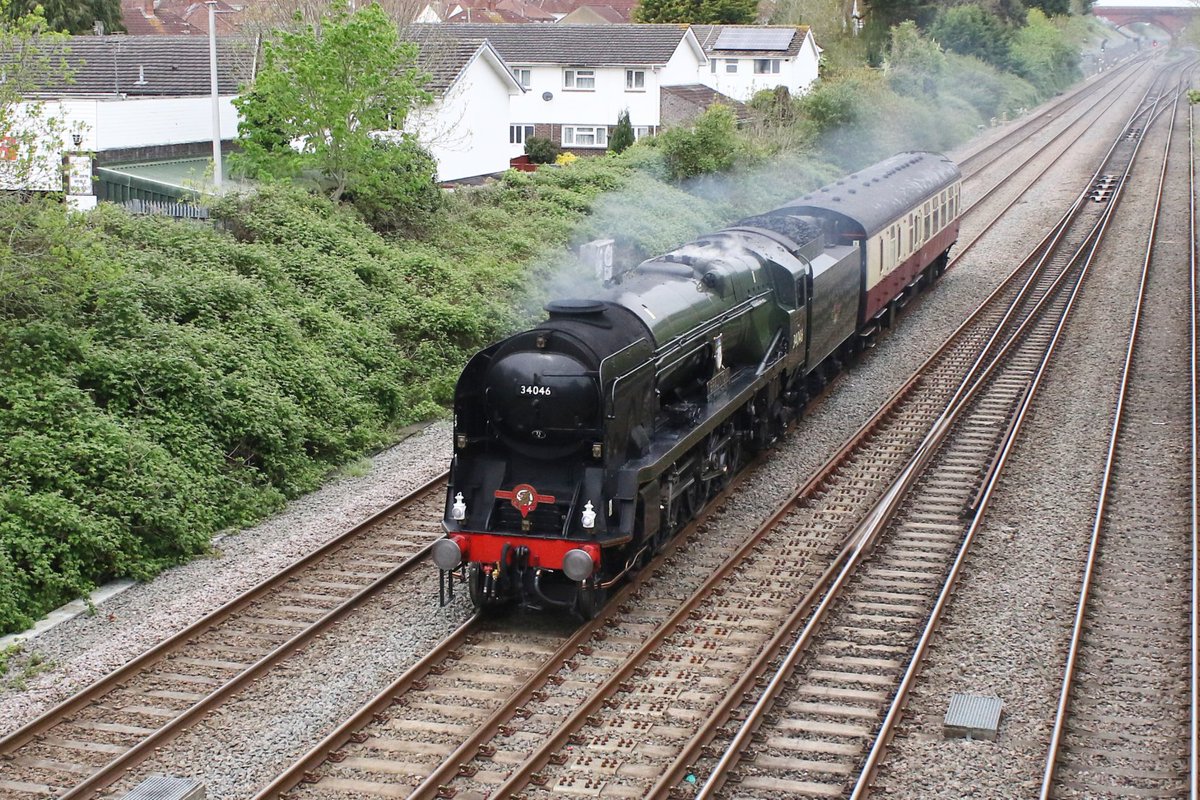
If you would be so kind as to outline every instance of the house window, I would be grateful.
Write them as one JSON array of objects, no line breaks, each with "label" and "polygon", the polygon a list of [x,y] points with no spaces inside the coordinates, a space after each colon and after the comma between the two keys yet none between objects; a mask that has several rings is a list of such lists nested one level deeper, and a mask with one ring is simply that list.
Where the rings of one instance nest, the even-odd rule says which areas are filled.
[{"label": "house window", "polygon": [[627,69],[625,74],[626,88],[627,91],[641,91],[645,89],[645,70]]},{"label": "house window", "polygon": [[644,137],[652,135],[652,130],[651,126],[634,126],[633,131],[634,129],[635,140],[639,140]]},{"label": "house window", "polygon": [[531,68],[515,67],[512,70],[514,75],[522,87],[526,89],[529,89],[531,85]]},{"label": "house window", "polygon": [[510,125],[510,144],[524,144],[528,139],[534,135],[534,125],[517,125]]},{"label": "house window", "polygon": [[595,70],[570,69],[564,70],[564,88],[568,89],[585,90],[595,90]]},{"label": "house window", "polygon": [[754,59],[754,74],[778,74],[780,71],[780,59]]},{"label": "house window", "polygon": [[725,72],[729,74],[737,73],[738,69],[738,59],[725,59]]},{"label": "house window", "polygon": [[710,70],[713,74],[717,73],[717,66],[718,62],[717,59],[710,59]]},{"label": "house window", "polygon": [[562,130],[562,145],[566,146],[586,148],[595,147],[607,147],[607,128],[603,126],[564,126]]}]

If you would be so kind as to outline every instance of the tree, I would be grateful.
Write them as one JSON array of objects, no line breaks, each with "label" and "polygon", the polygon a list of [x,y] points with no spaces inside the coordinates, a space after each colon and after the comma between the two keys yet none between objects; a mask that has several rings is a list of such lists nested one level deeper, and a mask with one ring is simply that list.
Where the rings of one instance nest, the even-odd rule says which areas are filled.
[{"label": "tree", "polygon": [[50,30],[59,31],[75,35],[92,33],[96,21],[102,23],[104,32],[109,33],[121,32],[125,30],[121,20],[120,0],[14,0],[9,5],[7,12],[11,22],[27,14],[33,14],[40,8],[41,14]]},{"label": "tree", "polygon": [[1068,42],[1066,34],[1038,9],[1029,9],[1025,26],[1015,30],[1010,50],[1014,72],[1027,80],[1045,95],[1061,90],[1080,78],[1078,47]]},{"label": "tree", "polygon": [[625,109],[619,115],[617,123],[608,139],[608,149],[615,153],[621,153],[633,144],[636,137],[631,123],[629,110]]},{"label": "tree", "polygon": [[[410,137],[400,132],[411,108],[432,101],[432,96],[422,88],[428,79],[417,67],[418,46],[400,42],[396,27],[377,5],[367,5],[350,14],[345,10],[334,11],[318,28],[309,24],[297,32],[284,32],[264,46],[264,63],[252,89],[233,102],[243,118],[237,139],[243,150],[234,161],[237,166],[258,177],[290,177],[313,174],[334,201],[375,171],[395,169],[388,154],[376,145],[383,133],[400,140]],[[280,140],[291,144],[280,148]]]},{"label": "tree", "polygon": [[734,24],[750,24],[757,20],[757,2],[753,0],[642,0],[633,13],[635,22],[648,23]]},{"label": "tree", "polygon": [[1005,70],[1009,64],[1009,32],[999,17],[976,5],[961,5],[940,10],[929,30],[929,35],[945,49],[964,55],[972,56]]},{"label": "tree", "polygon": [[0,64],[3,70],[3,79],[0,83],[0,190],[23,192],[31,188],[61,189],[61,148],[68,126],[58,104],[32,99],[49,76],[65,77],[69,71],[64,57],[66,36],[51,31],[39,9],[27,14],[14,13],[11,0],[0,0]]},{"label": "tree", "polygon": [[916,24],[911,21],[906,21],[892,28],[891,46],[885,66],[888,82],[896,92],[910,96],[935,95],[937,82],[944,72],[946,65],[945,57],[938,43],[922,36]]}]

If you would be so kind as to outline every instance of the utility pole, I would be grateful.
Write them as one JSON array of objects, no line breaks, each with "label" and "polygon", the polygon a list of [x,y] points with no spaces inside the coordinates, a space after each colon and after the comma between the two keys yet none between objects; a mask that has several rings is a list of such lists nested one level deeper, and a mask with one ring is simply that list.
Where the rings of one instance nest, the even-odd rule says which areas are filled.
[{"label": "utility pole", "polygon": [[213,177],[215,187],[221,190],[223,179],[223,174],[221,143],[220,114],[218,87],[216,36],[215,25],[217,0],[206,0],[208,11],[209,37],[210,72],[212,107],[212,136],[214,172]]}]

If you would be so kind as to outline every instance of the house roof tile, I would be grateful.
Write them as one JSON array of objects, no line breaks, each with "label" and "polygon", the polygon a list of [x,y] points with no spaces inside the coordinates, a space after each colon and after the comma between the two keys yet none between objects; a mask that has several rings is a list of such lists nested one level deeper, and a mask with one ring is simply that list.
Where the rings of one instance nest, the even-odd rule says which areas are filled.
[{"label": "house roof tile", "polygon": [[604,26],[604,36],[597,36],[597,26],[582,24],[513,25],[512,24],[473,24],[442,26],[447,36],[485,36],[509,65],[541,64],[558,64],[584,66],[662,65],[669,61],[688,30],[687,25],[668,25],[617,24]]},{"label": "house roof tile", "polygon": [[452,85],[480,48],[486,44],[486,40],[481,36],[460,38],[430,37],[422,33],[416,36],[408,37],[416,40],[420,48],[418,64],[430,77],[424,88],[436,94],[442,93]]},{"label": "house roof tile", "polygon": [[[117,35],[113,36],[76,36],[65,42],[44,44],[52,62],[64,61],[72,80],[66,82],[59,75],[45,75],[40,83],[41,93],[59,96],[118,94],[129,96],[197,96],[211,93],[208,36]],[[250,78],[253,44],[245,39],[218,37],[217,44],[218,82],[220,95],[236,94],[239,84]]]},{"label": "house roof tile", "polygon": [[715,103],[720,103],[732,108],[737,119],[741,120],[748,119],[751,115],[749,108],[743,103],[733,98],[701,84],[666,86],[660,88],[661,94],[677,97],[699,108],[707,108]]},{"label": "house roof tile", "polygon": [[[154,8],[152,0],[123,0],[121,7],[122,22],[128,34],[133,35],[188,35],[200,32],[179,15],[168,9]],[[147,12],[147,5],[151,10]]]},{"label": "house roof tile", "polygon": [[[66,82],[58,75],[46,75],[40,83],[40,93],[57,96],[80,96],[114,94],[130,96],[202,96],[210,93],[208,36],[117,35],[72,37],[67,43],[46,45],[52,53],[61,52],[72,80]],[[447,90],[485,42],[483,35],[456,37],[413,37],[421,47],[417,65],[431,77],[425,88],[437,94]],[[217,37],[219,90],[222,95],[233,95],[250,80],[253,66],[253,42],[239,37]]]}]

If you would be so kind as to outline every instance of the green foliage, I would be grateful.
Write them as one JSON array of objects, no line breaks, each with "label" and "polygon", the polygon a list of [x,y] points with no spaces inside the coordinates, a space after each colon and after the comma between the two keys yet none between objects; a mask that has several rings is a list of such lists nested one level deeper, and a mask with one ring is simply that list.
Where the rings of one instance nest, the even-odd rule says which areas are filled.
[{"label": "green foliage", "polygon": [[376,142],[370,158],[364,160],[364,173],[347,191],[343,198],[350,201],[372,228],[383,233],[403,232],[413,234],[423,232],[431,224],[434,213],[441,208],[443,199],[441,190],[433,179],[437,168],[433,157],[421,147],[414,137],[406,134],[396,139]]},{"label": "green foliage", "polygon": [[4,10],[11,22],[30,13],[44,17],[50,30],[76,35],[92,34],[95,20],[103,23],[105,33],[119,33],[125,30],[121,18],[120,0],[12,0]]},{"label": "green foliage", "polygon": [[[1024,0],[1026,6],[1030,8],[1035,8],[1039,10],[1048,17],[1059,16],[1065,16],[1071,13],[1071,0]],[[1084,9],[1084,13],[1087,13],[1088,9]]]},{"label": "green foliage", "polygon": [[[264,61],[252,90],[233,101],[242,116],[238,141],[243,150],[232,163],[254,176],[291,177],[312,172],[334,201],[378,167],[379,152],[373,137],[380,131],[400,130],[412,106],[430,102],[432,96],[422,88],[428,78],[416,68],[417,45],[400,42],[396,27],[378,5],[368,4],[351,13],[338,9],[318,27],[309,25],[299,32],[280,32],[278,39],[264,44]],[[296,147],[280,147],[280,142],[296,143]]]},{"label": "green foliage", "polygon": [[1045,96],[1058,92],[1080,79],[1079,57],[1077,47],[1073,45],[1067,32],[1037,9],[1028,11],[1027,24],[1014,32],[1010,51],[1014,72],[1032,84]]},{"label": "green foliage", "polygon": [[21,644],[11,644],[0,650],[0,676],[6,675],[9,668],[10,661],[21,652]]},{"label": "green foliage", "polygon": [[1189,104],[1195,104],[1200,103],[1200,90],[1190,89],[1186,91]]},{"label": "green foliage", "polygon": [[525,144],[525,153],[529,158],[531,163],[538,164],[546,164],[553,163],[561,151],[560,146],[550,138],[533,136],[528,138]]},{"label": "green foliage", "polygon": [[940,91],[944,94],[957,98],[978,113],[980,123],[987,123],[991,118],[1012,117],[1036,105],[1040,100],[1037,90],[1029,83],[1010,73],[1001,71],[977,59],[947,53],[948,68],[940,84]]},{"label": "green foliage", "polygon": [[752,0],[642,0],[633,12],[634,22],[651,23],[730,24],[753,24],[757,18],[757,3]]},{"label": "green foliage", "polygon": [[736,132],[736,119],[731,108],[720,104],[714,104],[698,117],[691,126],[671,128],[656,137],[658,147],[663,151],[668,177],[673,180],[682,180],[703,174],[727,171],[734,165],[740,150]]},{"label": "green foliage", "polygon": [[972,56],[1002,69],[1009,65],[1009,31],[1000,18],[978,6],[971,4],[940,9],[929,30],[929,36],[947,50],[963,55]]},{"label": "green foliage", "polygon": [[756,113],[756,119],[765,125],[777,127],[787,126],[793,124],[797,116],[798,109],[787,87],[781,85],[771,89],[765,89],[755,93],[747,105]]},{"label": "green foliage", "polygon": [[915,97],[936,95],[938,81],[944,73],[946,61],[939,44],[923,36],[913,21],[906,21],[892,29],[891,45],[885,68],[890,86],[900,94]]},{"label": "green foliage", "polygon": [[628,109],[624,109],[619,115],[617,123],[608,139],[608,149],[614,153],[622,153],[634,143],[635,136]]}]

